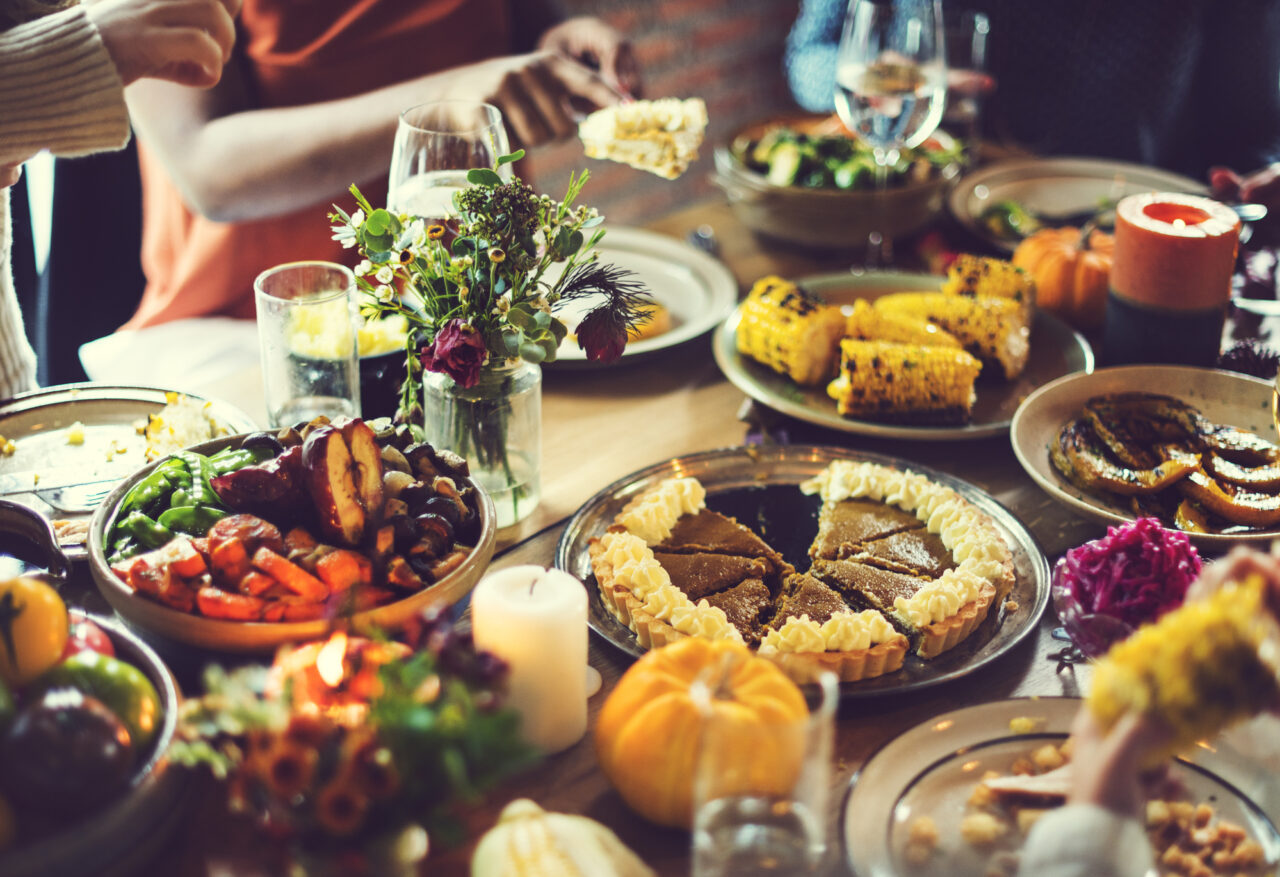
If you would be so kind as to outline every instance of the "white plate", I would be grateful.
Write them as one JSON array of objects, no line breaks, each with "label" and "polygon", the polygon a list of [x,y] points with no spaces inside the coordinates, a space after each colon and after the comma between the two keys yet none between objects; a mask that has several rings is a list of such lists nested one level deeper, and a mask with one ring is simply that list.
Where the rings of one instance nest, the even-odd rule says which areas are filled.
[{"label": "white plate", "polygon": [[[20,394],[0,405],[0,435],[14,442],[16,450],[11,456],[0,456],[0,478],[23,477],[39,472],[43,484],[32,477],[32,491],[8,494],[6,498],[30,507],[52,519],[87,520],[91,512],[57,506],[59,494],[54,485],[77,479],[63,494],[79,506],[84,497],[105,496],[113,485],[147,464],[145,457],[146,440],[135,427],[167,405],[167,390],[153,387],[108,385],[89,382],[54,386]],[[184,392],[189,399],[208,404],[211,415],[231,434],[257,430],[254,420],[232,404]],[[84,543],[64,544],[62,548],[73,561],[88,557]],[[77,423],[84,438],[78,445],[70,442],[71,428]],[[118,452],[107,454],[113,446]]]},{"label": "white plate", "polygon": [[[1088,341],[1055,316],[1038,310],[1033,320],[1028,361],[1023,373],[1012,381],[994,375],[991,368],[978,378],[972,418],[967,424],[944,426],[922,426],[853,419],[841,416],[824,385],[802,388],[788,377],[738,352],[735,339],[741,309],[736,309],[716,331],[712,347],[718,365],[729,380],[750,397],[786,415],[832,429],[881,437],[920,440],[958,440],[982,438],[1005,433],[1021,400],[1035,388],[1062,375],[1094,368],[1094,357]],[[799,285],[848,311],[857,298],[873,300],[884,294],[902,291],[936,291],[945,279],[938,275],[874,272],[856,276],[848,273],[816,276],[798,281]]]},{"label": "white plate", "polygon": [[[1268,381],[1227,371],[1179,366],[1148,365],[1103,369],[1090,374],[1070,375],[1045,385],[1026,398],[1015,413],[1010,431],[1013,449],[1024,470],[1048,494],[1085,515],[1109,524],[1134,520],[1130,511],[1079,489],[1060,476],[1050,460],[1049,447],[1063,425],[1077,416],[1087,399],[1102,394],[1129,392],[1150,392],[1171,395],[1199,409],[1211,421],[1247,429],[1275,442],[1277,438],[1270,412],[1272,385]],[[1188,533],[1190,539],[1200,547],[1221,549],[1240,541],[1269,542],[1280,535],[1280,529],[1229,535]]]},{"label": "white plate", "polygon": [[[1010,699],[962,708],[927,720],[890,741],[867,761],[851,782],[839,823],[848,867],[858,877],[895,877],[945,874],[949,877],[980,877],[992,851],[980,854],[960,838],[959,824],[966,810],[965,801],[987,768],[1007,774],[1013,761],[1048,743],[1060,744],[1067,736],[1081,700],[1055,697]],[[1280,840],[1271,815],[1259,805],[1276,784],[1270,776],[1259,776],[1259,767],[1220,739],[1211,746],[1197,746],[1171,768],[1172,776],[1184,786],[1187,800],[1211,803],[1219,818],[1240,825],[1260,844],[1270,865],[1280,860]],[[919,816],[932,817],[939,831],[939,844],[928,866],[913,869],[902,861],[910,827]],[[1013,718],[1032,718],[1035,731],[1019,735],[1009,729]],[[1001,849],[1020,846],[1015,830]]]},{"label": "white plate", "polygon": [[1101,202],[1143,192],[1164,191],[1207,194],[1206,186],[1190,178],[1154,168],[1121,162],[1086,158],[1057,158],[1053,159],[1022,159],[998,162],[964,176],[948,195],[948,207],[961,225],[993,246],[1012,253],[1017,243],[992,235],[978,220],[986,209],[1004,200],[1017,201],[1034,213],[1050,215],[1065,214],[1097,207]]},{"label": "white plate", "polygon": [[[737,302],[738,286],[733,274],[719,261],[686,243],[662,234],[636,228],[610,228],[597,248],[601,262],[632,271],[646,286],[656,301],[668,309],[673,324],[670,330],[655,337],[629,342],[622,357],[626,360],[668,348],[696,338],[711,330],[728,315]],[[567,339],[559,348],[555,365],[593,366],[575,340]],[[575,323],[591,309],[585,303],[578,313],[566,309],[565,316],[571,332]]]}]

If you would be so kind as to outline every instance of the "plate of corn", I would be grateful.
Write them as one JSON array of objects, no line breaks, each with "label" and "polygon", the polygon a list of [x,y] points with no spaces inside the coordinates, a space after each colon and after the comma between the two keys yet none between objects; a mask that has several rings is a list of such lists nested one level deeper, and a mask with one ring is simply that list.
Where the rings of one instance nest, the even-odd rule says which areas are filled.
[{"label": "plate of corn", "polygon": [[928,440],[959,440],[1005,434],[1021,400],[1042,384],[1068,374],[1093,371],[1094,359],[1089,342],[1056,317],[1034,307],[1034,287],[1025,273],[1003,260],[961,255],[946,276],[888,272],[813,276],[795,282],[777,277],[762,278],[714,334],[716,361],[729,380],[752,398],[784,414],[828,428],[882,437]]}]

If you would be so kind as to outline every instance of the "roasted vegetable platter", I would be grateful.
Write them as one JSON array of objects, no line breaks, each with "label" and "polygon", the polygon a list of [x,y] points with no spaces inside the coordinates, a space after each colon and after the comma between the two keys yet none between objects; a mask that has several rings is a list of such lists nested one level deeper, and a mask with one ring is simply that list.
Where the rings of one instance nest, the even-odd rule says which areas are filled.
[{"label": "roasted vegetable platter", "polygon": [[414,440],[387,421],[316,421],[297,428],[218,439],[159,460],[122,484],[95,513],[90,532],[90,566],[100,590],[121,616],[153,632],[187,643],[225,651],[261,651],[286,642],[321,636],[336,617],[350,615],[358,623],[393,629],[433,602],[454,603],[475,584],[493,552],[494,516],[490,498],[467,477],[465,461]]},{"label": "roasted vegetable platter", "polygon": [[[1144,516],[1158,517],[1166,527],[1183,529],[1200,548],[1222,550],[1239,541],[1269,542],[1280,535],[1280,475],[1274,471],[1280,450],[1271,417],[1272,388],[1270,382],[1232,372],[1179,366],[1130,366],[1071,376],[1050,383],[1028,396],[1015,415],[1011,431],[1014,451],[1025,470],[1052,497],[1098,520],[1113,524]],[[1137,451],[1136,458],[1125,451],[1126,445]]]}]

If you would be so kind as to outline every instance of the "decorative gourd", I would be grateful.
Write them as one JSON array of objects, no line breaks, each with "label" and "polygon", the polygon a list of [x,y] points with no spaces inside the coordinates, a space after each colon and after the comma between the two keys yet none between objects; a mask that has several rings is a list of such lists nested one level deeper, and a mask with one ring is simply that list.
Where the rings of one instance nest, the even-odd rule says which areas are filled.
[{"label": "decorative gourd", "polygon": [[[737,643],[690,637],[646,654],[626,672],[605,703],[596,725],[595,740],[600,767],[627,804],[643,817],[661,825],[689,828],[692,820],[693,786],[702,734],[709,721],[730,723],[717,728],[717,739],[731,740],[730,751],[717,750],[717,757],[730,792],[765,796],[782,794],[793,786],[802,765],[808,709],[800,689],[775,664]],[[698,694],[710,693],[709,702],[698,703]],[[702,677],[707,688],[694,684]]]},{"label": "decorative gourd", "polygon": [[1035,281],[1038,306],[1053,312],[1080,329],[1092,329],[1102,326],[1114,247],[1113,236],[1086,226],[1086,232],[1071,227],[1042,229],[1025,238],[1016,249],[1012,260],[1014,265],[1027,270]]},{"label": "decorative gourd", "polygon": [[545,811],[532,800],[523,798],[512,802],[504,808],[497,824],[484,835],[474,852],[471,864],[471,877],[620,877],[653,877],[654,873],[606,827],[586,817]]}]

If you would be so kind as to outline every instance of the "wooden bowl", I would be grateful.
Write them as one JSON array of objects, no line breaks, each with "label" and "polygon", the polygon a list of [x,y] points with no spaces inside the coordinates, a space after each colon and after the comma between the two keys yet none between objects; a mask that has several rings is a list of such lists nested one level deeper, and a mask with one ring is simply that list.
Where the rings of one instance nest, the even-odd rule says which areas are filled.
[{"label": "wooden bowl", "polygon": [[[884,190],[846,190],[777,185],[744,165],[733,152],[731,144],[742,138],[757,139],[771,128],[788,127],[806,132],[829,117],[805,116],[775,118],[746,126],[714,150],[715,174],[712,181],[725,191],[734,214],[745,225],[758,234],[781,241],[813,247],[830,248],[852,248],[865,246],[869,234],[875,230],[891,238],[907,235],[929,224],[942,210],[947,189],[960,173],[959,163],[948,165],[931,179]],[[951,137],[940,130],[933,137],[945,145],[951,145]]]},{"label": "wooden bowl", "polygon": [[[119,485],[96,511],[90,525],[89,556],[91,572],[101,593],[118,613],[133,625],[172,640],[219,652],[268,653],[280,645],[325,637],[332,623],[325,619],[299,622],[242,622],[214,619],[173,609],[137,594],[111,570],[106,558],[105,536],[121,502],[136,483],[147,476],[162,460],[143,468]],[[472,480],[466,477],[461,483],[474,487],[481,534],[474,548],[459,568],[439,581],[403,599],[352,615],[352,625],[358,630],[398,628],[433,604],[451,605],[469,593],[486,570],[494,551],[497,516],[490,496]],[[214,439],[189,449],[207,456],[228,447],[237,447],[247,434]]]},{"label": "wooden bowl", "polygon": [[139,637],[115,621],[92,615],[86,616],[110,636],[118,658],[139,668],[154,685],[163,706],[163,719],[149,752],[143,755],[128,788],[117,799],[85,817],[68,824],[66,829],[0,853],[0,873],[8,877],[87,877],[91,875],[138,873],[178,826],[184,810],[180,806],[187,784],[187,773],[169,761],[166,754],[175,732],[181,695],[174,677],[156,654]]}]

